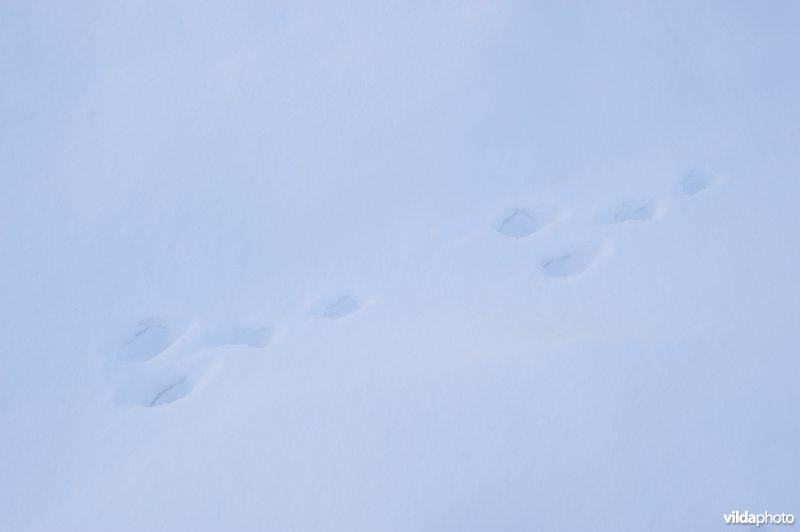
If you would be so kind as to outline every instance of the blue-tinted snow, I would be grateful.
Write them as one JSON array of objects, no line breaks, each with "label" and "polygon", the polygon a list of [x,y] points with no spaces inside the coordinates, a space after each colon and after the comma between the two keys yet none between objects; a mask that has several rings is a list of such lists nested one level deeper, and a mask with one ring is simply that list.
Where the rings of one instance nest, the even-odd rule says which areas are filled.
[{"label": "blue-tinted snow", "polygon": [[495,2],[69,2],[8,0],[0,25],[0,531],[274,531],[723,530],[723,512],[800,512],[800,464],[798,322],[800,120],[797,23],[800,7],[793,2],[535,3],[500,0]]}]

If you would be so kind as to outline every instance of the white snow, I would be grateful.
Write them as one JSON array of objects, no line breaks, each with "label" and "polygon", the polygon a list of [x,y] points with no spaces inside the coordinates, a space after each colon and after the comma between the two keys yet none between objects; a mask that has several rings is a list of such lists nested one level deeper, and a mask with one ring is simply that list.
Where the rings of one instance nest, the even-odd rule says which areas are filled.
[{"label": "white snow", "polygon": [[390,2],[69,2],[9,0],[0,27],[0,532],[347,531],[724,530],[723,514],[736,510],[800,513],[800,357],[799,209],[800,76],[796,71],[799,5],[793,2],[537,3],[502,1]]}]

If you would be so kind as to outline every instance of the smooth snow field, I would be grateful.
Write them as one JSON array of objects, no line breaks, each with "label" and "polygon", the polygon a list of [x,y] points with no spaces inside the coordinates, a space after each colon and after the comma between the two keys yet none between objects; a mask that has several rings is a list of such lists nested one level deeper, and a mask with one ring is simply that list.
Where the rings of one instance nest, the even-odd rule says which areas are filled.
[{"label": "smooth snow field", "polygon": [[[800,5],[791,0],[636,2],[197,0],[69,1],[3,0],[0,4],[0,532],[314,532],[723,531],[729,511],[800,515]],[[744,525],[733,530],[781,530],[793,527]]]}]

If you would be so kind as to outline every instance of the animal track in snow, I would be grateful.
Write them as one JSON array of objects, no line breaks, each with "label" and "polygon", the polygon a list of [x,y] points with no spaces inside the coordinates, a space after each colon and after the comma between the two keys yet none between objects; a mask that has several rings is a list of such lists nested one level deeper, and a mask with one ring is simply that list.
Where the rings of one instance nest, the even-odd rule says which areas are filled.
[{"label": "animal track in snow", "polygon": [[680,191],[682,195],[693,196],[715,185],[720,181],[720,177],[701,168],[695,168],[688,172],[684,177],[680,185]]},{"label": "animal track in snow", "polygon": [[655,219],[661,214],[663,207],[661,203],[656,200],[629,200],[622,203],[605,217],[608,223],[623,223],[631,221],[650,221]]},{"label": "animal track in snow", "polygon": [[324,301],[317,305],[312,311],[312,315],[318,318],[329,319],[340,319],[350,315],[362,309],[365,303],[355,294],[351,292],[346,292]]},{"label": "animal track in snow", "polygon": [[149,319],[140,323],[131,334],[130,338],[119,347],[116,353],[118,359],[124,361],[144,361],[153,358],[164,351],[171,346],[174,340],[173,335],[169,327],[163,321],[155,319]]},{"label": "animal track in snow", "polygon": [[152,375],[142,375],[129,381],[120,388],[117,393],[117,398],[120,403],[149,407],[161,406],[172,403],[189,395],[193,389],[193,384],[187,376],[170,372]]},{"label": "animal track in snow", "polygon": [[259,326],[257,327],[244,327],[231,330],[213,330],[201,335],[194,343],[194,347],[199,350],[204,350],[227,346],[241,346],[253,348],[263,348],[270,344],[274,335],[274,328],[267,326]]},{"label": "animal track in snow", "polygon": [[497,229],[499,233],[512,238],[521,239],[540,231],[555,220],[556,214],[545,209],[528,207],[528,208],[516,208],[513,213],[504,218]]},{"label": "animal track in snow", "polygon": [[179,379],[171,383],[159,391],[146,406],[152,407],[155,406],[160,406],[174,402],[188,395],[192,390],[191,384],[189,382],[186,378],[179,378]]},{"label": "animal track in snow", "polygon": [[[123,362],[137,361],[141,363],[136,365],[124,364],[117,365],[115,372],[119,378],[116,396],[118,403],[151,407],[169,404],[185,397],[193,391],[197,377],[207,372],[208,367],[217,359],[210,351],[227,346],[239,346],[251,348],[263,348],[271,343],[276,330],[269,326],[206,329],[196,328],[178,339],[163,320],[149,319],[142,322],[129,334],[128,339],[117,349],[116,360]],[[167,350],[169,355],[155,360],[150,360]],[[185,371],[191,369],[190,374]]]},{"label": "animal track in snow", "polygon": [[540,266],[544,274],[553,277],[568,277],[578,275],[586,271],[590,268],[606,253],[608,246],[604,244],[595,242],[591,242],[566,249],[560,252],[549,255],[541,261]]}]

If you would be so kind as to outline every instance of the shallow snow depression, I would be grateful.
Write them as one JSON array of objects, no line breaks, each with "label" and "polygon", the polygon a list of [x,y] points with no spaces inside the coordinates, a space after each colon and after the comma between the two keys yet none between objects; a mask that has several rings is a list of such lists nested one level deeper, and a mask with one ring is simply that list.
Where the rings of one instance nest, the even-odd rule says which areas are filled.
[{"label": "shallow snow depression", "polygon": [[791,2],[565,6],[496,2],[403,3],[231,2],[216,5],[185,2],[106,6],[12,1],[0,24],[0,181],[0,320],[3,368],[0,374],[0,531],[271,531],[722,530],[730,512],[799,512],[798,345],[798,151],[800,81],[792,69],[799,9]]}]

